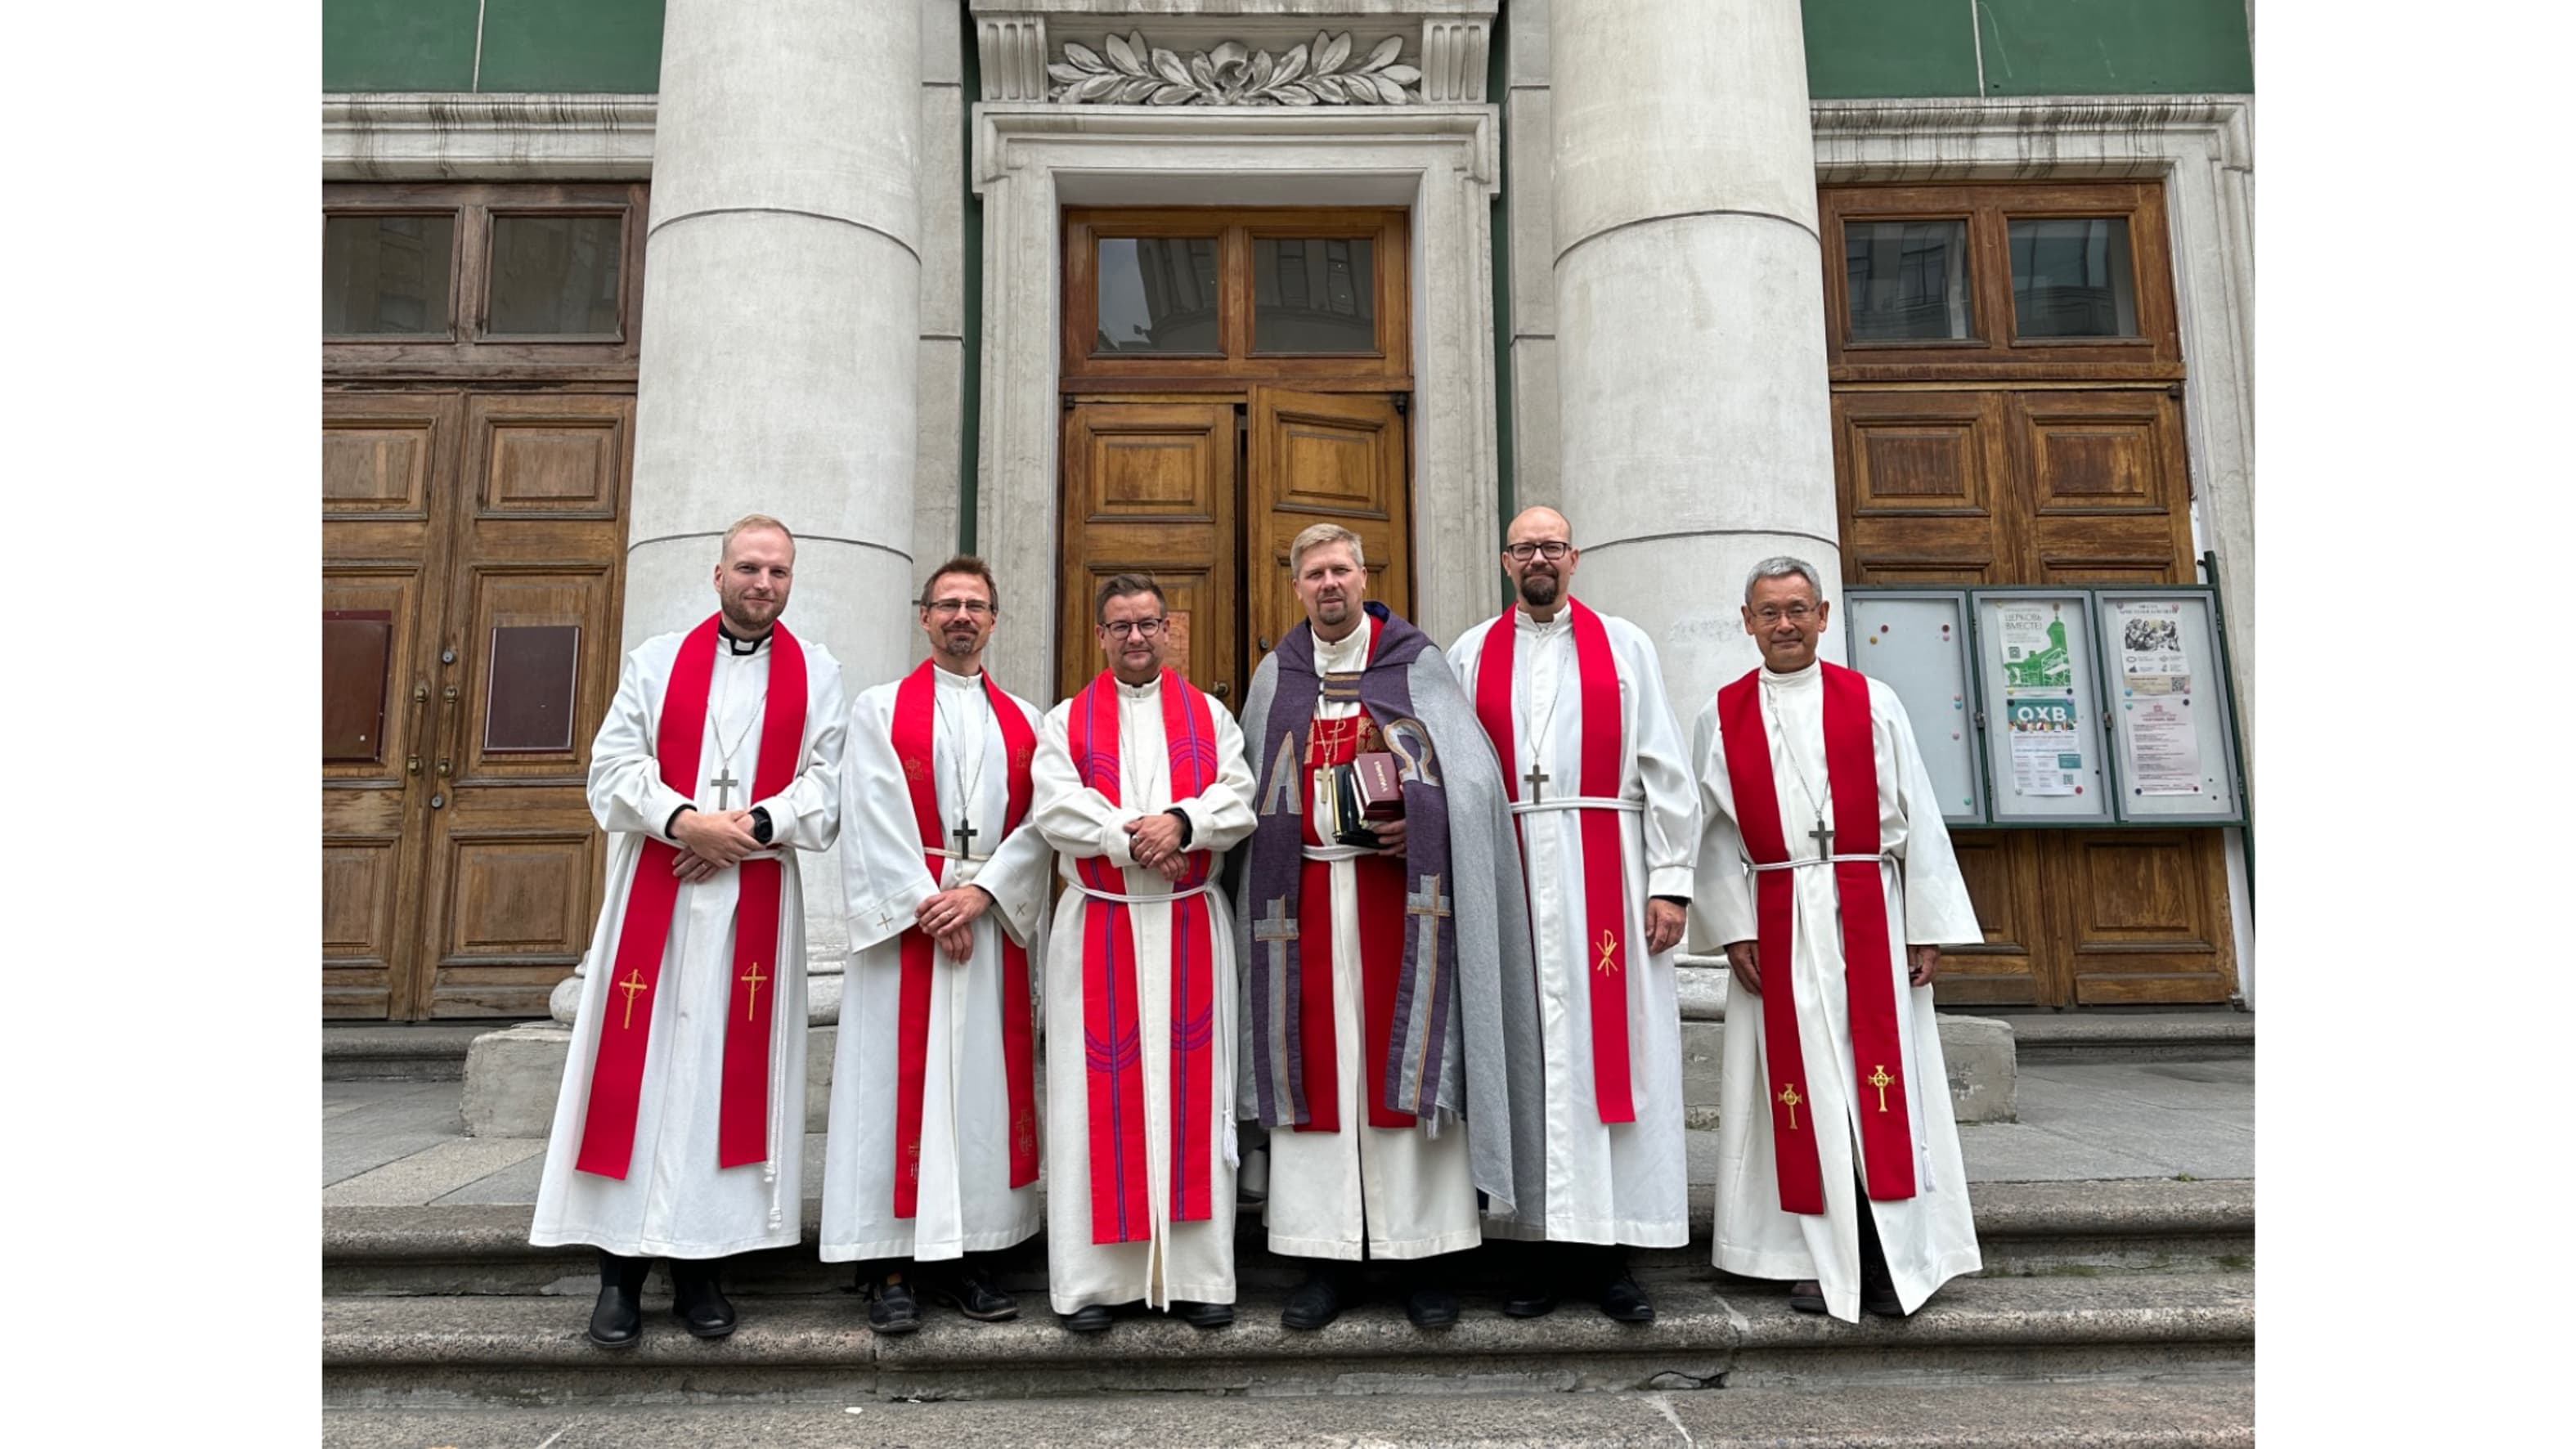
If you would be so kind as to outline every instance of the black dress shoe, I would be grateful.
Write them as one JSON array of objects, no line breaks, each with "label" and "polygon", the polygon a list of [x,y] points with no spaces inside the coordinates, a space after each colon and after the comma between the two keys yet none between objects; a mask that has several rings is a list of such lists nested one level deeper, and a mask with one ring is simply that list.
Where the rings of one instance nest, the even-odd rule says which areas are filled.
[{"label": "black dress shoe", "polygon": [[1111,1327],[1112,1315],[1107,1305],[1091,1304],[1069,1315],[1061,1315],[1060,1322],[1067,1331],[1077,1333],[1096,1333],[1105,1331]]},{"label": "black dress shoe", "polygon": [[673,1260],[674,1301],[672,1315],[681,1319],[690,1335],[704,1339],[722,1338],[734,1331],[737,1322],[735,1311],[718,1286],[716,1263]]},{"label": "black dress shoe", "polygon": [[900,1272],[890,1272],[866,1282],[869,1321],[872,1331],[880,1335],[893,1335],[914,1332],[921,1326],[920,1309],[913,1289]]},{"label": "black dress shoe", "polygon": [[1406,1316],[1413,1326],[1424,1329],[1440,1329],[1454,1326],[1460,1315],[1459,1301],[1453,1292],[1437,1286],[1424,1285],[1416,1287],[1407,1295]]},{"label": "black dress shoe", "polygon": [[1631,1323],[1648,1323],[1654,1321],[1655,1311],[1650,1298],[1629,1274],[1622,1272],[1603,1287],[1599,1299],[1602,1312],[1613,1320]]},{"label": "black dress shoe", "polygon": [[1343,1307],[1336,1274],[1321,1271],[1312,1273],[1287,1299],[1281,1317],[1282,1327],[1294,1330],[1308,1331],[1322,1329],[1337,1318]]},{"label": "black dress shoe", "polygon": [[1796,1311],[1812,1314],[1823,1314],[1827,1312],[1827,1304],[1819,1283],[1813,1280],[1803,1280],[1792,1285],[1788,1300],[1790,1306]]},{"label": "black dress shoe", "polygon": [[1019,1309],[1016,1300],[1011,1294],[992,1286],[982,1268],[968,1267],[940,1278],[924,1278],[920,1288],[921,1295],[952,1306],[965,1317],[979,1322],[999,1322],[1016,1318]]},{"label": "black dress shoe", "polygon": [[1512,1291],[1503,1301],[1502,1310],[1507,1316],[1524,1319],[1542,1317],[1552,1312],[1558,1304],[1558,1297],[1551,1287],[1529,1285]]},{"label": "black dress shoe", "polygon": [[601,1252],[601,1288],[585,1336],[596,1346],[612,1349],[630,1348],[640,1341],[640,1294],[650,1267],[650,1259],[625,1257]]},{"label": "black dress shoe", "polygon": [[1174,1299],[1169,1306],[1169,1313],[1173,1318],[1201,1329],[1214,1329],[1231,1325],[1235,1319],[1233,1305]]},{"label": "black dress shoe", "polygon": [[1875,1274],[1863,1271],[1859,1302],[1866,1311],[1883,1316],[1900,1317],[1905,1316],[1901,1301],[1891,1279],[1883,1269]]}]

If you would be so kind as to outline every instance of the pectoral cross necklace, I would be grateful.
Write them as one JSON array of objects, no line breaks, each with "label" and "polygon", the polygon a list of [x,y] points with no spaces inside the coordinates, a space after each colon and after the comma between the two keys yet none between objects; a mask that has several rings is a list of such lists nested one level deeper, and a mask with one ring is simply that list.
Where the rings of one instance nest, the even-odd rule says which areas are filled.
[{"label": "pectoral cross necklace", "polygon": [[[958,789],[957,823],[950,833],[958,858],[971,858],[971,841],[981,833],[972,827],[971,820],[985,764],[986,741],[983,729],[977,728],[971,741],[948,715],[943,696],[938,703],[941,720],[954,757],[952,763]],[[976,769],[971,777],[966,774],[965,763],[970,756]],[[979,686],[976,697],[985,705],[988,716],[990,706]]]},{"label": "pectoral cross necklace", "polygon": [[[1790,743],[1775,699],[1769,689],[1763,691],[1764,702],[1769,709],[1772,738],[1779,743],[1781,753],[1788,761],[1793,776],[1810,806],[1816,822],[1814,828],[1805,834],[1816,842],[1818,860],[1829,859],[1832,853],[1831,842],[1835,833],[1829,824],[1825,805],[1807,781],[1803,767]],[[1824,798],[1830,799],[1830,777],[1829,773]]]},{"label": "pectoral cross necklace", "polygon": [[[730,810],[730,790],[743,786],[744,782],[734,776],[730,766],[731,756],[740,749],[750,733],[761,721],[766,710],[757,708],[751,712],[751,717],[736,734],[730,744],[725,743],[720,723],[714,729],[719,747],[717,760],[721,773],[707,782],[717,789],[719,794],[718,811]],[[710,709],[711,721],[718,717],[715,710]]]},{"label": "pectoral cross necklace", "polygon": [[[1555,778],[1543,769],[1550,752],[1554,721],[1561,699],[1561,686],[1552,667],[1547,679],[1548,712],[1539,720],[1536,728],[1529,732],[1531,764],[1523,778],[1530,790],[1528,803],[1535,805],[1542,801],[1544,785]],[[1543,629],[1536,648],[1548,650],[1549,664],[1555,664],[1554,644],[1558,638],[1571,638],[1570,631],[1547,631]],[[1513,637],[1504,647],[1517,647],[1517,622]]]}]

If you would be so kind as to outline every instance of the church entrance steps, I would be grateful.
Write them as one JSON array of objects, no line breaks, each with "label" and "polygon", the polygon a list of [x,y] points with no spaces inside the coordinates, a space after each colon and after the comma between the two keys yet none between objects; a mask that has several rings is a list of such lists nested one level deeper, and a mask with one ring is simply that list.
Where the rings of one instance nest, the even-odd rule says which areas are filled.
[{"label": "church entrance steps", "polygon": [[2020,1058],[2024,1063],[2103,1062],[2215,1062],[2251,1060],[2255,1051],[2255,1013],[2225,1009],[2150,1012],[2097,1009],[2083,1012],[2034,1011],[2001,1017],[2012,1029]]},{"label": "church entrance steps", "polygon": [[[2254,1249],[2254,1190],[2251,1181],[2189,1182],[2139,1179],[2100,1182],[1984,1183],[1970,1189],[1987,1276],[2058,1276],[2223,1272],[2251,1267]],[[596,1257],[589,1249],[538,1249],[525,1242],[531,1213],[526,1204],[324,1208],[323,1284],[330,1295],[564,1295],[585,1300],[596,1291]],[[727,1282],[746,1291],[787,1296],[828,1294],[853,1281],[850,1265],[821,1263],[815,1255],[820,1204],[807,1201],[800,1247],[744,1256],[729,1269]],[[1693,1195],[1693,1242],[1686,1248],[1635,1251],[1630,1259],[1640,1273],[1710,1276],[1710,1191],[1702,1186]],[[1268,1254],[1255,1216],[1247,1211],[1237,1220],[1239,1279],[1247,1289],[1287,1289],[1302,1274],[1302,1264]],[[999,1281],[1016,1292],[1041,1296],[1045,1280],[1044,1235],[992,1260]],[[1479,1287],[1499,1284],[1511,1270],[1510,1244],[1480,1249],[1455,1271]]]},{"label": "church entrance steps", "polygon": [[1278,1326],[1279,1292],[1247,1294],[1232,1328],[1205,1332],[1153,1315],[1124,1316],[1102,1337],[1068,1335],[1034,1302],[1015,1323],[974,1324],[934,1308],[917,1334],[886,1340],[872,1335],[854,1296],[736,1296],[742,1327],[727,1340],[701,1343],[676,1330],[658,1284],[647,1291],[645,1339],[637,1349],[610,1355],[583,1342],[584,1297],[326,1298],[321,1331],[325,1405],[424,1409],[468,1405],[848,1403],[899,1399],[998,1399],[1170,1393],[1256,1397],[1601,1393],[1764,1388],[1804,1390],[2037,1382],[2136,1383],[2249,1374],[2254,1354],[2254,1275],[2245,1273],[1965,1279],[1953,1283],[1909,1320],[1847,1324],[1791,1311],[1782,1287],[1653,1273],[1641,1280],[1658,1298],[1655,1324],[1623,1326],[1573,1304],[1537,1321],[1501,1317],[1491,1294],[1466,1294],[1463,1321],[1445,1332],[1416,1330],[1383,1298],[1353,1308],[1321,1332],[1295,1333]]},{"label": "church entrance steps", "polygon": [[379,1024],[325,1024],[322,1029],[322,1076],[325,1081],[387,1080],[404,1081],[459,1081],[463,1076],[471,1041],[495,1029],[495,1022],[482,1021],[463,1023]]},{"label": "church entrance steps", "polygon": [[567,1409],[325,1409],[323,1449],[528,1449],[696,1449],[711,1442],[806,1447],[940,1444],[946,1449],[1050,1449],[1054,1446],[1221,1443],[1235,1449],[1314,1445],[1507,1446],[1543,1444],[1568,1449],[1823,1449],[1860,1444],[1901,1449],[2014,1449],[2036,1442],[2143,1449],[2220,1449],[2253,1444],[2254,1385],[2242,1376],[2186,1382],[1849,1388],[1828,1395],[1766,1389],[1602,1395],[1530,1394],[1359,1399],[1162,1397],[782,1406],[646,1406]]}]

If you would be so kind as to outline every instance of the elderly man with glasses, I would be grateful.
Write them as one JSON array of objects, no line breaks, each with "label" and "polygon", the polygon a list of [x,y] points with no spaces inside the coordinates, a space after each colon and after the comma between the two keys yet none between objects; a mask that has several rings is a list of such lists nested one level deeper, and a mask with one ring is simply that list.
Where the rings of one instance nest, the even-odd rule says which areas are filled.
[{"label": "elderly man with glasses", "polygon": [[1855,1322],[1861,1309],[1892,1317],[1911,1313],[1949,1278],[1981,1267],[1930,989],[1943,944],[1983,940],[1905,709],[1888,686],[1816,657],[1832,609],[1812,565],[1784,555],[1759,562],[1748,576],[1741,616],[1763,659],[1698,712],[1692,756],[1704,821],[1690,931],[1699,950],[1723,949],[1734,972],[1723,1051],[1714,1262],[1731,1273],[1791,1281],[1791,1307]]},{"label": "elderly man with glasses", "polygon": [[1104,581],[1095,599],[1096,634],[1110,667],[1042,721],[1034,771],[1036,824],[1059,854],[1066,889],[1056,911],[1046,969],[1047,1113],[1054,1152],[1048,1173],[1049,1283],[1052,1305],[1070,1332],[1109,1329],[1113,1307],[1140,1301],[1204,1330],[1232,1323],[1234,1296],[1236,966],[1231,911],[1212,874],[1218,857],[1253,830],[1252,783],[1240,730],[1202,691],[1163,664],[1165,594],[1151,578],[1121,573]]}]

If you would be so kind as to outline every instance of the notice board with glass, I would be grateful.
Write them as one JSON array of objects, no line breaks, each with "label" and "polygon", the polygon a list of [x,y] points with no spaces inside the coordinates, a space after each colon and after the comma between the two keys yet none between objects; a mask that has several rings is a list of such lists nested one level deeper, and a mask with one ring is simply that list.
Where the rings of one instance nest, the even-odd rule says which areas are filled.
[{"label": "notice board with glass", "polygon": [[1904,704],[1950,824],[1999,826],[2236,825],[2247,820],[2216,591],[2206,586],[2032,587],[1938,590],[1847,587],[1843,607],[1852,666],[1890,685]]}]

